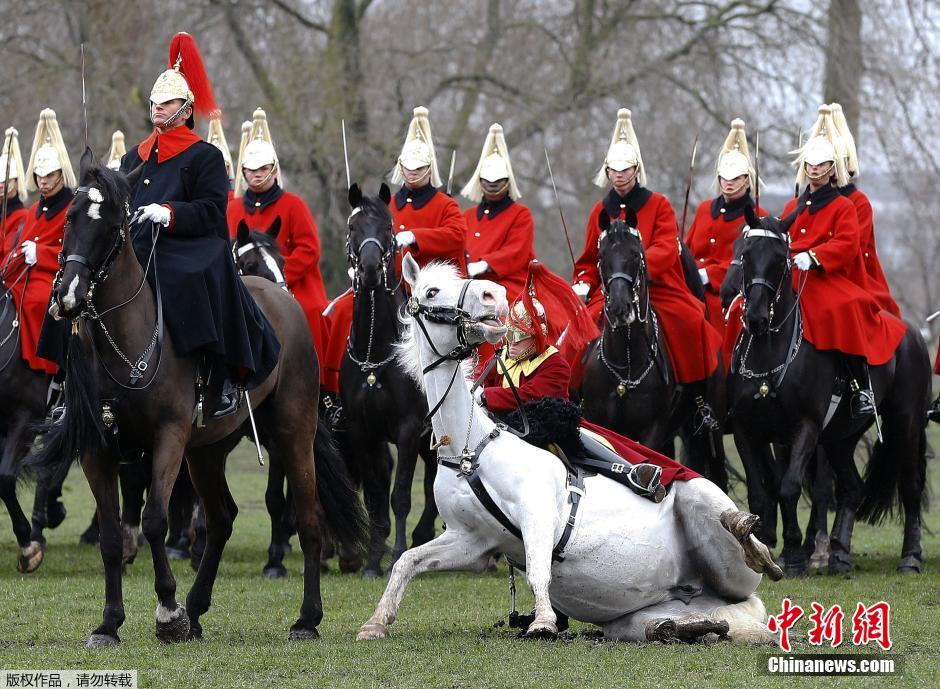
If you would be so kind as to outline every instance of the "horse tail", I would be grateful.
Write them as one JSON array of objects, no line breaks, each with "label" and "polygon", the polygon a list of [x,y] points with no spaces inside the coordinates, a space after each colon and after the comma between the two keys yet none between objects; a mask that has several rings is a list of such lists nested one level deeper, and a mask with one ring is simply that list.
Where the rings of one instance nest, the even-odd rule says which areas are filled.
[{"label": "horse tail", "polygon": [[[903,487],[901,481],[909,481],[920,487],[926,487],[926,430],[922,424],[920,428],[911,428],[911,422],[899,429],[893,423],[886,423],[883,431],[884,441],[879,440],[874,443],[866,470],[863,500],[857,513],[859,519],[867,520],[870,524],[879,525],[895,515]],[[928,498],[927,491],[921,490],[922,507]],[[915,438],[905,437],[909,434],[916,434]],[[916,458],[909,457],[915,451]]]},{"label": "horse tail", "polygon": [[337,447],[329,424],[321,419],[318,423],[314,446],[317,495],[324,515],[327,530],[344,553],[360,555],[364,553],[369,533],[369,521],[344,460]]},{"label": "horse tail", "polygon": [[67,470],[69,464],[86,452],[98,452],[105,444],[105,430],[101,417],[96,378],[90,366],[91,358],[83,341],[77,333],[69,337],[66,357],[64,395],[66,414],[57,422],[46,421],[35,426],[40,442],[37,448],[32,451],[25,464],[31,476],[39,480],[58,475]]}]

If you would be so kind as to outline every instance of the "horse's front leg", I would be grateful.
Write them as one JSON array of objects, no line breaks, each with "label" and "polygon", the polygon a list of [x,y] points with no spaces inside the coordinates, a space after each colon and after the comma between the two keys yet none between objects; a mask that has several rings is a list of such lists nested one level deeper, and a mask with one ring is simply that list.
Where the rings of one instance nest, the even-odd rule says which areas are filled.
[{"label": "horse's front leg", "polygon": [[155,589],[158,599],[156,614],[156,634],[158,639],[168,643],[188,640],[190,632],[190,622],[185,609],[176,600],[176,582],[169,564],[165,541],[168,529],[168,508],[170,496],[181,466],[186,433],[180,433],[177,427],[168,427],[155,441],[152,462],[152,472],[150,490],[142,515],[142,527],[151,549],[155,578]]},{"label": "horse's front leg", "polygon": [[468,534],[464,533],[456,526],[452,526],[440,536],[425,544],[405,551],[392,568],[388,584],[372,616],[361,627],[357,635],[357,640],[367,640],[389,637],[389,627],[395,621],[407,584],[417,575],[430,571],[468,570],[480,572],[484,570],[489,560],[491,546]]},{"label": "horse's front leg", "polygon": [[395,562],[407,548],[406,534],[407,518],[411,508],[411,499],[412,485],[417,462],[418,452],[420,444],[420,429],[415,429],[413,424],[404,424],[401,429],[396,440],[397,456],[394,484],[391,497],[391,503],[395,518],[395,544],[392,554],[392,561]]},{"label": "horse's front leg", "polygon": [[780,564],[787,576],[799,576],[805,573],[808,566],[808,558],[802,548],[802,531],[799,524],[797,509],[803,488],[803,477],[810,458],[815,451],[818,439],[819,429],[810,423],[804,423],[797,429],[790,447],[789,460],[780,484],[780,496],[781,518],[783,526],[783,549],[780,556]]}]

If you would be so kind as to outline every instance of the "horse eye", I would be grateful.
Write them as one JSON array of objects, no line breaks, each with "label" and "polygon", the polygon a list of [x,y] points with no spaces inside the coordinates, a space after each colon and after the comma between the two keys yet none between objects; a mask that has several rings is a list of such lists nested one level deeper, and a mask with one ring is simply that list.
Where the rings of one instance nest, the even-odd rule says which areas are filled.
[{"label": "horse eye", "polygon": [[439,289],[437,288],[432,287],[427,290],[426,294],[426,298],[428,299],[432,299],[439,293]]}]

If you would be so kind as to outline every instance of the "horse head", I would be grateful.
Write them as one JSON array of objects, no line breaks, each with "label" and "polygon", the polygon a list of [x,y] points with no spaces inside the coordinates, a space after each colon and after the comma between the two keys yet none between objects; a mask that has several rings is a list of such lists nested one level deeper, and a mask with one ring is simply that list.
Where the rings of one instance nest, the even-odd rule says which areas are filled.
[{"label": "horse head", "polygon": [[741,253],[741,289],[744,299],[744,322],[747,329],[752,335],[759,336],[767,333],[773,319],[775,305],[785,290],[792,287],[788,284],[791,272],[789,252],[790,239],[788,231],[795,218],[795,214],[782,219],[770,217],[758,218],[752,208],[746,208],[745,217],[748,227],[744,233],[744,244]]},{"label": "horse head", "polygon": [[487,280],[461,280],[455,267],[448,263],[433,262],[421,269],[410,254],[406,254],[402,263],[403,278],[411,287],[412,295],[407,304],[407,312],[418,327],[411,329],[419,347],[409,347],[413,352],[427,346],[439,358],[459,359],[467,357],[473,349],[484,342],[496,344],[504,337],[507,329],[503,322],[509,312],[505,288]]},{"label": "horse head", "polygon": [[392,226],[392,217],[388,206],[391,196],[390,188],[383,182],[377,197],[365,197],[357,184],[353,184],[349,191],[348,198],[352,210],[348,219],[347,257],[354,270],[354,288],[357,292],[359,284],[372,291],[383,285],[387,291],[393,291],[397,286],[394,261],[396,248]]},{"label": "horse head", "polygon": [[62,248],[59,257],[60,270],[53,288],[53,304],[49,311],[52,317],[73,319],[82,313],[96,286],[107,278],[109,270],[123,248],[127,238],[128,201],[131,187],[140,175],[140,168],[127,176],[99,165],[90,149],[86,148],[80,163],[80,181],[66,216]]},{"label": "horse head", "polygon": [[625,219],[611,219],[603,209],[599,217],[600,236],[598,242],[598,264],[601,287],[605,296],[605,319],[612,329],[630,325],[637,319],[645,321],[648,311],[648,279],[644,249],[640,233],[636,228],[637,220],[635,212],[628,208]]},{"label": "horse head", "polygon": [[281,253],[276,240],[281,229],[281,219],[278,215],[267,230],[262,231],[250,229],[244,219],[239,222],[235,241],[233,247],[233,253],[240,274],[260,277],[275,283],[286,291],[287,285],[283,270],[285,259]]}]

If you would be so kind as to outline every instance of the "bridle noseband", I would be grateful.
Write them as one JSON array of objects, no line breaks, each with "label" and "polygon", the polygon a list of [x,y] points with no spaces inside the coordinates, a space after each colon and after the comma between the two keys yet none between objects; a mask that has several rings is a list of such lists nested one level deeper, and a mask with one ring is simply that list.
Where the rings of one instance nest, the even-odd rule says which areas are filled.
[{"label": "bridle noseband", "polygon": [[[426,374],[446,361],[460,361],[468,357],[480,343],[470,341],[468,337],[471,327],[478,322],[463,306],[468,289],[474,279],[469,279],[464,282],[456,306],[429,306],[421,304],[413,294],[409,299],[405,307],[408,313],[418,325],[429,345],[438,359],[422,371]],[[438,351],[425,326],[424,321],[455,327],[458,343],[450,352],[443,354]]]},{"label": "bridle noseband", "polygon": [[240,275],[245,275],[244,271],[238,264],[238,259],[253,250],[257,251],[261,256],[265,264],[272,273],[274,277],[274,281],[277,286],[285,291],[290,291],[282,270],[274,257],[263,244],[250,241],[240,247],[237,243],[233,246],[232,253]]}]

